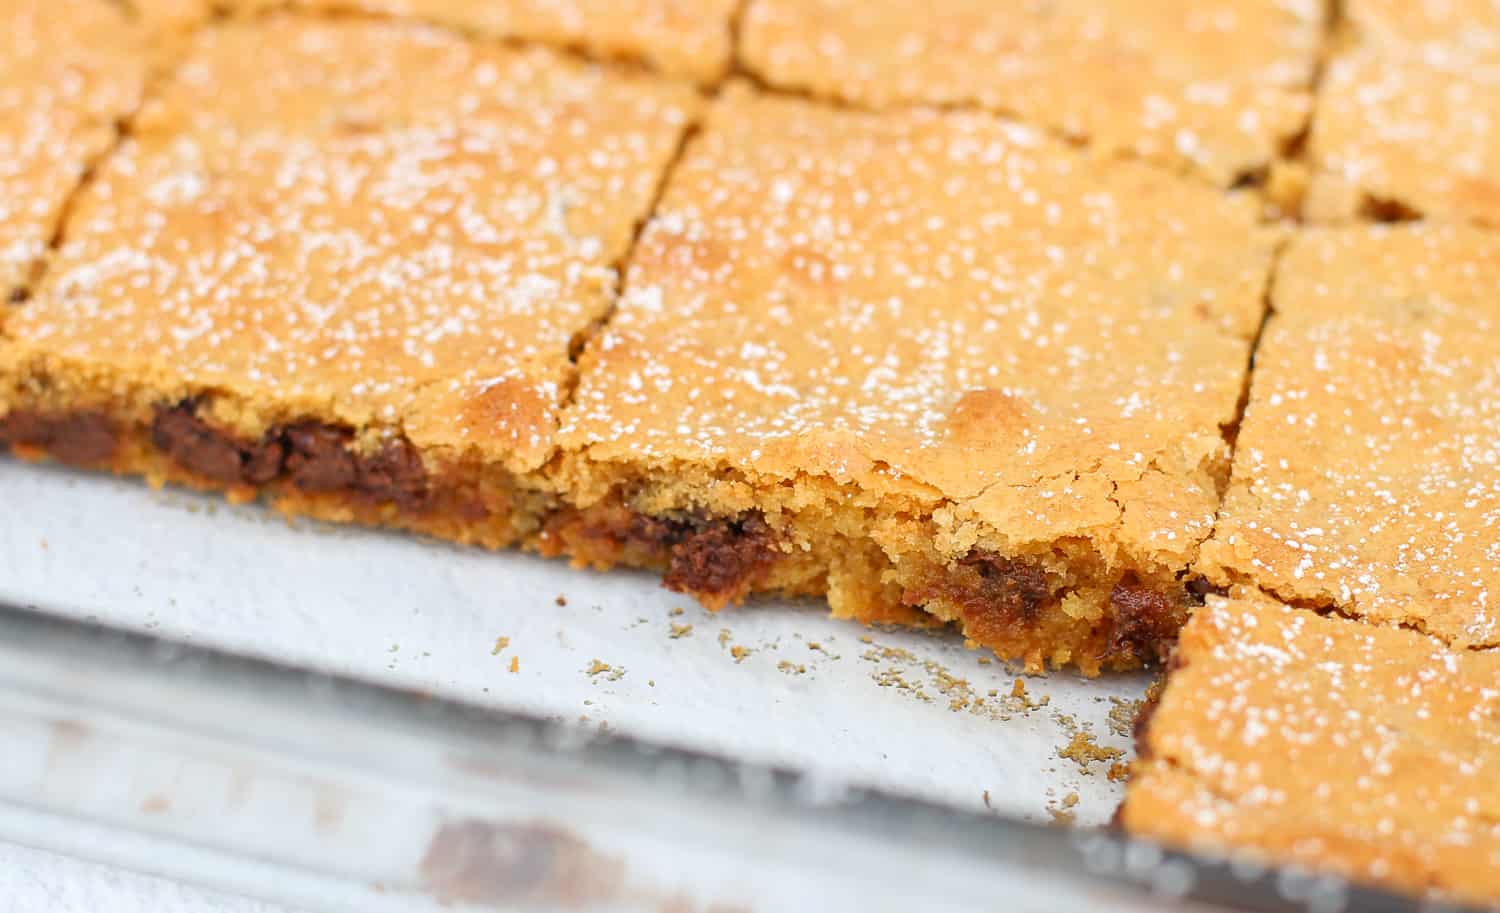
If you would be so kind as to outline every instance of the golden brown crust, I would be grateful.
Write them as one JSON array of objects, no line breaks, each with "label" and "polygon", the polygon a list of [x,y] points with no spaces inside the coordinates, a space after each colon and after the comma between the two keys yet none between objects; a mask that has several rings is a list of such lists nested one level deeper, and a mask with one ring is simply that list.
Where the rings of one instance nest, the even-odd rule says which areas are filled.
[{"label": "golden brown crust", "polygon": [[83,174],[114,142],[116,124],[138,107],[146,71],[143,38],[117,5],[97,0],[0,0],[0,92],[5,116],[0,117],[0,328],[12,299],[28,286],[56,231],[67,199]]},{"label": "golden brown crust", "polygon": [[1277,271],[1271,316],[1260,347],[1229,487],[1212,541],[1203,548],[1202,570],[1220,584],[1252,583],[1289,601],[1336,606],[1345,613],[1413,626],[1459,646],[1500,645],[1500,489],[1495,472],[1500,393],[1500,235],[1471,229],[1414,224],[1400,227],[1309,230],[1292,241]]},{"label": "golden brown crust", "polygon": [[252,440],[274,425],[311,418],[354,429],[367,447],[400,432],[427,456],[476,454],[518,472],[536,469],[548,459],[572,340],[605,313],[613,297],[614,272],[696,105],[696,94],[684,86],[584,66],[545,52],[482,47],[424,27],[365,21],[321,22],[275,17],[257,23],[208,29],[177,74],[141,113],[128,140],[76,202],[65,243],[34,298],[8,322],[14,405],[45,410],[106,409],[127,425],[143,425],[157,406],[193,400],[219,425]]},{"label": "golden brown crust", "polygon": [[1348,6],[1345,49],[1330,62],[1320,93],[1307,156],[1313,174],[1303,215],[1318,222],[1422,217],[1500,225],[1500,126],[1489,113],[1500,109],[1500,6],[1490,0],[1352,0]]},{"label": "golden brown crust", "polygon": [[1106,153],[1124,152],[1192,167],[1222,185],[1265,170],[1306,123],[1311,101],[1310,88],[1323,30],[1323,2],[1266,3],[1129,0],[998,4],[990,0],[946,0],[924,3],[882,0],[760,0],[748,6],[743,31],[742,56],[756,74],[775,84],[882,108],[899,104],[975,104],[1067,133]]},{"label": "golden brown crust", "polygon": [[[610,489],[660,494],[661,509],[701,509],[726,517],[744,509],[736,484],[680,485],[686,466],[720,481],[730,474],[799,548],[832,555],[840,535],[880,545],[901,600],[922,605],[1008,655],[1095,664],[1110,641],[1110,593],[1128,575],[1173,599],[1211,524],[1226,451],[1220,429],[1233,417],[1276,234],[1256,226],[1254,202],[1185,183],[1146,166],[1092,160],[1039,133],[980,114],[835,112],[806,102],[767,98],[738,85],[721,98],[677,167],[632,257],[621,304],[580,362],[582,376],[563,429],[564,472],[592,476],[600,498]],[[986,614],[963,562],[977,556],[1019,560],[1046,573],[1046,609]],[[864,505],[819,504],[828,488],[858,491]],[[786,487],[804,490],[805,504],[772,511]],[[839,593],[830,597],[857,616],[856,598]],[[567,482],[589,504],[589,483]]]},{"label": "golden brown crust", "polygon": [[1414,632],[1323,616],[1259,599],[1221,600],[1213,596],[1182,631],[1175,668],[1142,737],[1141,757],[1119,819],[1129,831],[1182,846],[1230,849],[1415,892],[1432,891],[1471,902],[1492,903],[1500,899],[1493,875],[1500,862],[1500,654],[1454,650]]},{"label": "golden brown crust", "polygon": [[[578,48],[594,57],[640,61],[666,74],[710,85],[723,77],[730,63],[731,19],[737,0],[242,0],[226,0],[229,9],[243,13],[280,7],[329,12],[360,12],[440,24],[478,35]],[[184,3],[192,0],[153,0],[159,3]]]}]

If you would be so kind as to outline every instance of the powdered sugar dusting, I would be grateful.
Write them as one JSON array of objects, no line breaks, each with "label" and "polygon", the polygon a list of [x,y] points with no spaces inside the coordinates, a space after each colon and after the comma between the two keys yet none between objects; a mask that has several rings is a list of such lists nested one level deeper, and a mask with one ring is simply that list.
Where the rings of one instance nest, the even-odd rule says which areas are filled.
[{"label": "powdered sugar dusting", "polygon": [[[525,420],[533,423],[520,448],[545,455],[571,338],[603,314],[614,296],[613,264],[622,257],[693,109],[688,89],[571,63],[547,52],[488,49],[425,28],[372,22],[319,22],[277,18],[266,23],[211,29],[78,205],[65,245],[36,302],[15,317],[13,331],[27,346],[140,371],[162,371],[179,383],[338,409],[344,417],[395,422],[420,390],[472,385],[475,397],[493,397],[497,378],[513,378],[530,388]],[[464,412],[447,416],[449,440],[466,438]],[[492,402],[482,414],[508,421]]]},{"label": "powdered sugar dusting", "polygon": [[885,0],[759,0],[747,8],[742,54],[757,74],[776,84],[881,107],[906,103],[978,105],[1061,131],[1107,152],[1126,152],[1194,168],[1222,185],[1268,166],[1284,142],[1303,128],[1310,108],[1310,88],[1322,36],[1325,3],[1315,0],[1153,2],[1134,0],[996,4],[990,0],[947,0],[924,4]]},{"label": "powdered sugar dusting", "polygon": [[137,34],[118,7],[102,0],[4,0],[0,6],[0,112],[0,248],[0,301],[26,284],[51,239],[67,198],[86,170],[113,142],[115,121],[132,112],[139,102],[145,71]]},{"label": "powdered sugar dusting", "polygon": [[1123,815],[1127,828],[1177,842],[1218,843],[1263,851],[1282,861],[1301,861],[1356,878],[1484,901],[1492,897],[1492,874],[1500,864],[1500,795],[1494,788],[1500,767],[1500,654],[1455,652],[1420,634],[1319,615],[1258,600],[1212,601],[1184,629],[1178,665],[1151,720],[1142,750],[1147,763],[1131,787]]},{"label": "powdered sugar dusting", "polygon": [[1500,406],[1500,238],[1476,230],[1413,226],[1316,231],[1294,240],[1279,271],[1271,319],[1261,349],[1226,503],[1208,555],[1224,580],[1238,574],[1287,598],[1336,605],[1349,612],[1418,627],[1458,645],[1500,644]]},{"label": "powdered sugar dusting", "polygon": [[720,462],[790,478],[811,471],[851,480],[884,466],[960,501],[986,496],[998,517],[1008,498],[1026,498],[1034,520],[1113,506],[1095,489],[1100,480],[1133,485],[1151,472],[1172,480],[1151,493],[1168,506],[1136,530],[1186,549],[1206,532],[1215,501],[1204,466],[1223,455],[1219,426],[1232,418],[1275,236],[1255,226],[1254,205],[1135,165],[1097,162],[1030,130],[981,114],[855,114],[738,91],[722,100],[674,173],[632,259],[620,308],[588,356],[563,439],[602,458]]}]

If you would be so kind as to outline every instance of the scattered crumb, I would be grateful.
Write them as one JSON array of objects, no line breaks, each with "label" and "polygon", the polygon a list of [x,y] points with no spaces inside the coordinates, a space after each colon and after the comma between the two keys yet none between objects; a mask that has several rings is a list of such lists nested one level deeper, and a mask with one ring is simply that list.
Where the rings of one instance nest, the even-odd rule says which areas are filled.
[{"label": "scattered crumb", "polygon": [[721,647],[726,646],[732,635],[728,628],[721,628],[718,634],[718,642]]},{"label": "scattered crumb", "polygon": [[783,660],[777,663],[777,668],[784,673],[801,675],[806,673],[806,666],[802,664],[798,664]]},{"label": "scattered crumb", "polygon": [[1121,749],[1100,746],[1094,741],[1092,734],[1084,730],[1077,730],[1068,745],[1058,750],[1058,756],[1072,761],[1077,764],[1083,773],[1089,774],[1091,762],[1115,762],[1125,754]]},{"label": "scattered crumb", "polygon": [[567,606],[568,602],[564,594],[558,594],[555,599],[555,604],[560,607]]},{"label": "scattered crumb", "polygon": [[508,636],[498,636],[491,651],[491,655],[497,655],[510,645],[510,639]]},{"label": "scattered crumb", "polygon": [[1107,777],[1110,782],[1122,782],[1128,780],[1130,769],[1128,764],[1123,762],[1114,762],[1110,766],[1107,772]]},{"label": "scattered crumb", "polygon": [[518,673],[520,668],[519,657],[517,656],[512,656],[509,666],[509,671],[512,673]]},{"label": "scattered crumb", "polygon": [[1010,696],[1023,700],[1027,698],[1027,691],[1024,679],[1018,678],[1014,681]]},{"label": "scattered crumb", "polygon": [[1073,809],[1079,802],[1079,797],[1076,791],[1067,794],[1059,801],[1048,804],[1047,809],[1052,819],[1052,824],[1060,826],[1070,826],[1075,823],[1076,815]]},{"label": "scattered crumb", "polygon": [[992,808],[991,799],[989,790],[985,789],[982,793],[982,800],[986,808]]},{"label": "scattered crumb", "polygon": [[685,613],[685,609],[681,607],[674,607],[669,611],[669,615],[673,617],[679,617]]},{"label": "scattered crumb", "polygon": [[1135,722],[1144,704],[1144,700],[1126,700],[1115,697],[1109,697],[1110,702],[1113,706],[1108,713],[1108,724],[1111,732],[1118,737],[1127,739],[1132,737]]},{"label": "scattered crumb", "polygon": [[992,658],[985,656],[979,656],[977,662],[981,665],[990,665],[992,662]]},{"label": "scattered crumb", "polygon": [[693,630],[693,625],[672,623],[670,626],[669,638],[674,639],[678,639],[690,635]]},{"label": "scattered crumb", "polygon": [[730,653],[733,657],[736,663],[742,663],[753,651],[749,648],[739,645],[735,645],[730,648]]},{"label": "scattered crumb", "polygon": [[593,658],[585,671],[591,677],[596,677],[602,674],[609,681],[617,681],[627,673],[623,667],[617,667]]},{"label": "scattered crumb", "polygon": [[655,683],[654,679],[648,679],[648,686],[653,688],[656,686]]},{"label": "scattered crumb", "polygon": [[861,643],[869,645],[874,643],[873,638],[868,635],[862,635],[858,638]]}]

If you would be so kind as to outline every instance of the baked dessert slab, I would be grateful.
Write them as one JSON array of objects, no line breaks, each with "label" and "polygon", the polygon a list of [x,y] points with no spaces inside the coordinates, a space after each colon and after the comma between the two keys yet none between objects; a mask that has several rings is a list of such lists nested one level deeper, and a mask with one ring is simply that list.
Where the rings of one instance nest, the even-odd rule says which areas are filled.
[{"label": "baked dessert slab", "polygon": [[480,46],[427,27],[346,19],[322,22],[279,17],[205,30],[177,74],[143,110],[126,141],[75,203],[61,248],[32,299],[12,312],[0,357],[0,440],[21,452],[229,491],[236,499],[268,494],[285,510],[333,519],[390,524],[492,546],[511,544],[537,522],[540,495],[526,481],[552,454],[558,407],[573,376],[569,350],[607,311],[615,297],[616,269],[698,104],[690,87],[579,64],[545,51]]},{"label": "baked dessert slab", "polygon": [[755,0],[745,11],[741,55],[747,66],[769,83],[876,108],[905,104],[977,105],[1064,133],[1106,154],[1128,153],[1191,168],[1222,185],[1261,175],[1306,126],[1311,104],[1311,86],[1325,30],[1323,2],[1183,2],[1179,0],[1076,0],[997,4],[988,0],[945,0],[924,4],[879,0]]},{"label": "baked dessert slab", "polygon": [[1179,846],[1233,851],[1412,892],[1428,892],[1480,904],[1500,902],[1500,786],[1500,653],[1457,650],[1419,633],[1296,609],[1261,598],[1224,600],[1212,596],[1184,628],[1165,688],[1139,733],[1139,757],[1119,819],[1128,831]]},{"label": "baked dessert slab", "polygon": [[[521,40],[578,49],[591,56],[640,62],[665,74],[711,85],[727,73],[731,58],[732,24],[738,0],[463,0],[225,0],[230,11],[252,13],[280,7],[336,13],[354,12],[424,21],[490,37]],[[154,0],[158,2],[189,2],[185,0]]]},{"label": "baked dessert slab", "polygon": [[1500,235],[1469,227],[1415,225],[1309,229],[1292,239],[1276,272],[1269,320],[1258,353],[1228,489],[1213,538],[1204,548],[1200,568],[1215,584],[1256,586],[1289,603],[1336,608],[1345,614],[1417,628],[1458,647],[1500,645],[1500,434]]},{"label": "baked dessert slab", "polygon": [[925,618],[957,623],[971,640],[1032,665],[1074,664],[1088,671],[1154,659],[1195,599],[1187,572],[1211,526],[1229,454],[1222,429],[1233,421],[1278,234],[1256,223],[1256,203],[1142,165],[1089,158],[1040,132],[981,113],[858,113],[764,95],[734,84],[720,98],[675,168],[631,258],[620,305],[580,360],[580,384],[562,422],[559,481],[572,507],[549,519],[538,546],[594,565],[643,564],[666,567],[668,583],[714,606],[760,590],[826,596],[836,614],[870,620]]},{"label": "baked dessert slab", "polygon": [[1307,152],[1312,177],[1303,215],[1314,222],[1426,219],[1500,225],[1500,133],[1491,112],[1500,110],[1500,5],[1490,0],[1352,0],[1347,9],[1346,50],[1332,59],[1322,86]]},{"label": "baked dessert slab", "polygon": [[5,116],[0,117],[0,328],[11,305],[28,290],[55,234],[73,188],[115,140],[117,123],[138,107],[147,65],[141,35],[116,4],[104,0],[0,0],[0,93]]},{"label": "baked dessert slab", "polygon": [[1478,64],[1459,54],[1446,63],[1440,54],[1390,53],[1373,48],[1363,48],[1333,59],[1325,79],[1308,149],[1311,178],[1303,215],[1310,221],[1325,223],[1377,220],[1467,221],[1500,228],[1500,126],[1488,112],[1500,111],[1500,57]]}]

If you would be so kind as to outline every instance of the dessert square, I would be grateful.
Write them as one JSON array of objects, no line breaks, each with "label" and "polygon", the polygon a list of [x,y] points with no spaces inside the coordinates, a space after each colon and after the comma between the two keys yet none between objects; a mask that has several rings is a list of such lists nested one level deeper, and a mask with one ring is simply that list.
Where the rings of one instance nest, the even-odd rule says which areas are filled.
[{"label": "dessert square", "polygon": [[925,4],[883,0],[758,0],[747,7],[740,54],[755,73],[772,84],[878,108],[906,104],[979,105],[1063,133],[1106,154],[1123,152],[1191,167],[1222,185],[1261,175],[1305,127],[1310,109],[1310,90],[1324,30],[1324,4],[1317,2],[1182,2],[1178,0],[1131,0],[995,3],[990,0],[946,0]]},{"label": "dessert square", "polygon": [[1457,650],[1413,631],[1330,617],[1260,599],[1211,600],[1183,629],[1170,677],[1153,712],[1140,723],[1139,758],[1119,817],[1126,830],[1183,847],[1227,850],[1412,892],[1429,892],[1482,905],[1500,900],[1494,873],[1500,869],[1500,725],[1500,653]]},{"label": "dessert square", "polygon": [[1409,49],[1434,58],[1462,55],[1477,59],[1500,60],[1500,4],[1493,0],[1343,0],[1344,27],[1354,39],[1362,43],[1396,50]]},{"label": "dessert square", "polygon": [[232,8],[243,12],[290,6],[310,10],[365,13],[426,21],[485,36],[540,42],[562,47],[577,48],[592,56],[642,62],[666,74],[710,84],[722,78],[729,68],[732,41],[731,24],[738,0],[486,0],[480,3],[469,0],[227,0]]},{"label": "dessert square", "polygon": [[568,61],[552,53],[479,46],[438,31],[402,23],[274,19],[207,30],[72,210],[64,243],[33,298],[12,314],[0,360],[0,439],[21,451],[228,490],[237,498],[267,491],[283,509],[335,519],[395,524],[489,546],[507,544],[525,531],[536,497],[520,480],[551,456],[559,404],[574,375],[569,350],[611,307],[621,260],[698,103],[691,88]]},{"label": "dessert square", "polygon": [[1364,219],[1396,221],[1420,218],[1500,225],[1500,126],[1489,113],[1500,110],[1500,56],[1492,62],[1448,67],[1408,53],[1389,54],[1367,47],[1332,60],[1325,78],[1308,150],[1312,176],[1303,214],[1312,222],[1337,222]]},{"label": "dessert square", "polygon": [[1257,203],[1142,165],[1089,158],[1040,132],[981,113],[856,113],[761,95],[736,84],[719,100],[673,173],[631,259],[620,305],[580,360],[580,384],[563,420],[561,476],[575,507],[550,519],[540,546],[600,566],[621,562],[664,566],[669,584],[716,606],[758,590],[826,595],[836,614],[872,620],[918,617],[956,622],[972,640],[1032,664],[1130,665],[1154,658],[1194,599],[1186,573],[1211,527],[1229,453],[1221,429],[1234,419],[1277,234],[1257,225]]},{"label": "dessert square", "polygon": [[1200,567],[1216,584],[1253,586],[1291,603],[1335,608],[1343,614],[1414,627],[1456,646],[1480,647],[1500,644],[1500,478],[1495,471],[1500,440],[1500,236],[1473,228],[1416,224],[1305,231],[1292,240],[1275,276],[1271,315],[1258,352],[1229,486],[1213,538],[1204,548]]},{"label": "dessert square", "polygon": [[145,56],[141,37],[117,5],[106,0],[0,0],[0,107],[5,111],[0,120],[0,328],[12,303],[27,292],[47,252],[69,200],[88,170],[115,142],[117,123],[138,107],[145,74]]}]

